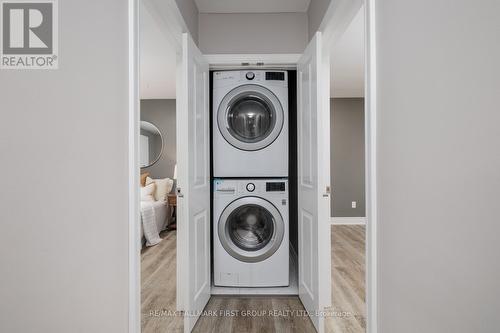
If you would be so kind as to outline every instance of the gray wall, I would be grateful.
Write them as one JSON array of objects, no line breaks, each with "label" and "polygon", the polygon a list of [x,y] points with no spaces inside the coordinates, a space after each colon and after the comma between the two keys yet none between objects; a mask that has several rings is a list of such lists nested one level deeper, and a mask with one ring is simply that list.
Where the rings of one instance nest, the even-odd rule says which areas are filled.
[{"label": "gray wall", "polygon": [[378,160],[379,240],[379,332],[387,333],[498,332],[500,324],[500,269],[499,252],[500,220],[498,210],[500,195],[500,109],[498,97],[500,93],[499,0],[471,1],[422,0],[418,1],[383,0],[376,1],[378,66]]},{"label": "gray wall", "polygon": [[277,13],[233,14],[212,14],[200,13],[199,18],[199,46],[202,52],[207,54],[216,53],[302,53],[306,46],[308,41],[307,28],[307,13]]},{"label": "gray wall", "polygon": [[128,151],[128,56],[128,3],[121,0],[59,1],[59,70],[0,70],[0,150],[2,158],[0,184],[1,220],[0,243],[0,331],[13,333],[52,332],[127,332],[128,328]]},{"label": "gray wall", "polygon": [[[331,206],[331,216],[338,217],[365,217],[365,167],[364,102],[364,98],[336,98],[331,100],[331,115],[330,119],[331,123],[331,184],[333,191]],[[357,207],[352,209],[352,201],[357,201]]]},{"label": "gray wall", "polygon": [[193,39],[197,43],[198,41],[198,13],[199,15],[198,9],[194,0],[175,0],[175,1],[180,12]]},{"label": "gray wall", "polygon": [[328,8],[330,4],[331,0],[311,0],[308,9],[307,13],[308,19],[308,39],[310,39],[318,29]]},{"label": "gray wall", "polygon": [[147,121],[158,127],[162,134],[164,142],[164,151],[157,163],[150,167],[141,169],[141,171],[149,172],[152,178],[164,178],[166,177],[173,178],[174,169],[176,162],[176,114],[175,110],[176,104],[176,100],[172,99],[152,99],[148,100],[141,100],[141,120]]}]

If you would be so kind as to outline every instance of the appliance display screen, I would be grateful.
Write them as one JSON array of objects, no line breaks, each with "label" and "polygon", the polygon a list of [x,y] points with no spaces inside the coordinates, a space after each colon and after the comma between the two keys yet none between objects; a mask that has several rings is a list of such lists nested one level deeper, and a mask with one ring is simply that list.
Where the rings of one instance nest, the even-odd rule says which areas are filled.
[{"label": "appliance display screen", "polygon": [[266,80],[274,80],[283,81],[285,80],[285,76],[284,72],[266,72]]},{"label": "appliance display screen", "polygon": [[283,182],[267,182],[266,185],[266,192],[281,192],[285,191],[285,183]]}]

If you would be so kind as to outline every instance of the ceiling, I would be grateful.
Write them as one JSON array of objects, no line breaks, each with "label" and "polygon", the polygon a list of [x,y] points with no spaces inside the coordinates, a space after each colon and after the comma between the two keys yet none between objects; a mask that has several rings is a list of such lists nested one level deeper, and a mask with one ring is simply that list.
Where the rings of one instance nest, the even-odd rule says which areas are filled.
[{"label": "ceiling", "polygon": [[331,97],[364,97],[364,7],[363,5],[341,38],[334,46],[331,53],[331,83],[330,87],[331,91]]},{"label": "ceiling", "polygon": [[[175,99],[176,93],[175,75],[176,71],[176,55],[166,36],[155,19],[141,1],[140,34],[140,99]],[[331,97],[364,97],[364,8],[362,7],[351,23],[342,37],[332,50],[331,83]],[[201,3],[213,3],[212,7],[227,2],[231,2],[243,4],[247,2],[237,0],[196,0]],[[305,5],[310,0],[288,0],[287,3],[296,5],[300,2]],[[248,7],[256,6],[261,0],[256,1],[248,1]],[[274,4],[279,1],[267,1]],[[293,6],[284,6],[289,9]],[[282,12],[284,7],[280,7]]]},{"label": "ceiling", "polygon": [[267,13],[300,12],[306,12],[309,6],[310,0],[194,0],[200,13]]},{"label": "ceiling", "polygon": [[160,28],[160,24],[158,24],[148,10],[141,0],[140,18],[140,99],[175,99],[176,93],[175,72],[176,74],[176,56],[175,51],[171,46],[165,34]]}]

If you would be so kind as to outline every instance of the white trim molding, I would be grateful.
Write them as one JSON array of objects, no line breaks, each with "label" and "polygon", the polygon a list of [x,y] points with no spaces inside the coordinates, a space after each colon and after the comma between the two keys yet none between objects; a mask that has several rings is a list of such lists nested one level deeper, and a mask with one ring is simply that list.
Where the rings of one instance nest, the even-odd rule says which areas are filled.
[{"label": "white trim molding", "polygon": [[377,181],[377,52],[375,0],[367,0],[365,3],[365,149],[366,209],[367,222],[366,231],[366,307],[367,311],[366,316],[366,331],[369,333],[378,333],[378,251],[378,214]]},{"label": "white trim molding", "polygon": [[331,224],[334,225],[366,225],[366,217],[331,217]]},{"label": "white trim molding", "polygon": [[141,246],[140,233],[140,216],[139,201],[140,197],[139,188],[139,126],[140,120],[139,107],[140,103],[139,96],[139,0],[128,0],[128,55],[129,59],[128,78],[128,180],[128,233],[129,237],[128,260],[128,271],[129,275],[128,284],[128,333],[137,333],[141,331],[141,306],[140,255]]}]

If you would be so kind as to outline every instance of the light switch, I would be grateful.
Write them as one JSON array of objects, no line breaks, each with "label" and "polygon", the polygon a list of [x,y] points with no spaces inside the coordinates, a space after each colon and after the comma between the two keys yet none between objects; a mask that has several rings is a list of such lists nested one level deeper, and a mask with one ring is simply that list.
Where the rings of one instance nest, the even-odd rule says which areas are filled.
[{"label": "light switch", "polygon": [[352,208],[356,208],[357,206],[357,202],[356,201],[352,201],[352,205],[351,203],[352,207]]}]

